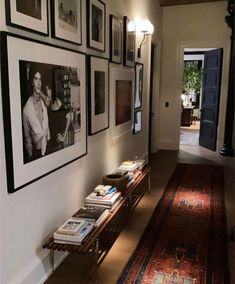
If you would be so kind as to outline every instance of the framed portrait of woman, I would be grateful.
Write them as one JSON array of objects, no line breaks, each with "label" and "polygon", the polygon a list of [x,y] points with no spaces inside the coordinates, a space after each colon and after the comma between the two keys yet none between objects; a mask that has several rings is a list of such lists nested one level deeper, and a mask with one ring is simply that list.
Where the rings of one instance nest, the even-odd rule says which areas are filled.
[{"label": "framed portrait of woman", "polygon": [[[6,33],[1,33],[1,56],[7,59],[1,65],[1,79],[6,83],[2,85],[4,120],[8,191],[13,192],[20,189],[29,184],[74,161],[85,155],[87,151],[87,105],[86,78],[86,56],[81,53],[61,48],[53,45],[41,43],[35,40],[21,37]],[[32,50],[41,50],[37,53],[32,53]]]}]

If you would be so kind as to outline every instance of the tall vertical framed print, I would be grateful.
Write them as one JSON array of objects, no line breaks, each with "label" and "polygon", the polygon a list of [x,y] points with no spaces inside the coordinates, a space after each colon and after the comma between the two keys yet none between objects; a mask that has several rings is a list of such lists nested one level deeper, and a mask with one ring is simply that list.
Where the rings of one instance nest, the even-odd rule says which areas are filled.
[{"label": "tall vertical framed print", "polygon": [[110,61],[112,62],[121,64],[122,60],[122,22],[117,18],[113,15],[110,15]]},{"label": "tall vertical framed print", "polygon": [[132,127],[133,107],[134,87],[134,83],[135,77],[133,69],[128,70],[127,68],[121,68],[111,67],[110,70],[110,122],[111,134],[113,138],[119,137],[127,132],[131,131]]},{"label": "tall vertical framed print", "polygon": [[51,8],[52,30],[52,37],[80,45],[82,44],[82,11],[81,0],[51,0]]},{"label": "tall vertical framed print", "polygon": [[[1,57],[5,59],[1,66],[2,86],[2,98],[3,104],[5,144],[7,171],[8,191],[13,192],[38,179],[85,155],[87,151],[86,112],[86,59],[84,54],[59,48],[55,46],[43,44],[39,42],[1,32]],[[40,50],[37,54],[31,50]]]},{"label": "tall vertical framed print", "polygon": [[106,26],[106,4],[99,0],[87,0],[87,44],[89,48],[92,48],[101,51],[105,52],[105,42],[106,30],[105,32]]},{"label": "tall vertical framed print", "polygon": [[123,44],[123,63],[125,66],[134,67],[135,65],[135,44],[136,36],[135,31],[130,31],[129,28],[130,19],[129,18],[125,16],[123,22],[123,39],[124,37]]},{"label": "tall vertical framed print", "polygon": [[138,110],[134,111],[134,123],[133,134],[136,134],[141,131],[142,127],[142,110]]},{"label": "tall vertical framed print", "polygon": [[6,21],[7,25],[13,26],[33,32],[48,36],[48,0],[37,0],[33,1],[23,0],[5,0],[6,12]]},{"label": "tall vertical framed print", "polygon": [[88,88],[89,92],[88,96],[89,118],[89,135],[93,135],[102,131],[109,127],[109,61],[103,58],[94,56],[89,56],[88,59]]},{"label": "tall vertical framed print", "polygon": [[139,108],[142,106],[142,102],[143,84],[143,75],[144,65],[141,63],[136,63],[135,66],[135,90],[134,107],[135,109]]}]

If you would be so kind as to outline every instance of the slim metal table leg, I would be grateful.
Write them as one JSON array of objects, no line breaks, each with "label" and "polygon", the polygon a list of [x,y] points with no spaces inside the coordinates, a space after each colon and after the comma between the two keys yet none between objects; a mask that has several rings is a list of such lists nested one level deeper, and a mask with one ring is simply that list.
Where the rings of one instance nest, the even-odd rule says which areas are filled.
[{"label": "slim metal table leg", "polygon": [[150,195],[151,191],[151,184],[150,171],[148,174],[148,192]]},{"label": "slim metal table leg", "polygon": [[95,255],[96,265],[98,262],[98,260],[99,256],[98,258],[99,250],[99,241],[98,237],[95,241]]},{"label": "slim metal table leg", "polygon": [[54,267],[54,250],[52,249],[50,249],[50,255],[49,253],[50,262],[52,271],[52,275],[53,274],[55,270]]}]

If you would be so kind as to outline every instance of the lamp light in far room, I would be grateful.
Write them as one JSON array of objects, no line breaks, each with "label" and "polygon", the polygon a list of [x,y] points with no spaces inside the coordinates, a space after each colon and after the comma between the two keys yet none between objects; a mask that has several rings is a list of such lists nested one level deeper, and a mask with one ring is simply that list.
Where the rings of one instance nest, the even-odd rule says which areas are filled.
[{"label": "lamp light in far room", "polygon": [[132,24],[135,28],[136,33],[143,36],[143,38],[137,51],[137,55],[139,59],[141,56],[141,49],[145,42],[146,38],[148,35],[152,35],[154,31],[154,27],[152,23],[147,19],[140,19],[133,21],[133,24]]}]

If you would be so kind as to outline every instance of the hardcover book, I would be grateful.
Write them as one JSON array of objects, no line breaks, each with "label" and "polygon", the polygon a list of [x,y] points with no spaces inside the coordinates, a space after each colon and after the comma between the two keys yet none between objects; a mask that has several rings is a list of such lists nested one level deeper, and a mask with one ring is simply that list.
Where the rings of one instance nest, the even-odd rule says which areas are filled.
[{"label": "hardcover book", "polygon": [[107,214],[108,210],[104,207],[88,206],[90,207],[83,207],[78,210],[73,216],[75,218],[81,219],[92,222],[96,222],[100,219],[98,218],[102,218],[102,216]]},{"label": "hardcover book", "polygon": [[62,226],[58,228],[57,232],[61,234],[73,235],[77,233],[80,228],[84,225],[84,221],[75,219],[73,218],[69,218]]},{"label": "hardcover book", "polygon": [[53,234],[55,242],[61,242],[61,241],[65,243],[67,242],[71,242],[75,244],[75,243],[79,245],[83,242],[86,237],[90,232],[93,228],[93,224],[89,222],[84,222],[83,226],[79,229],[75,235],[70,235],[62,234],[57,231]]},{"label": "hardcover book", "polygon": [[90,195],[85,198],[85,202],[88,203],[97,203],[107,205],[111,205],[120,197],[121,193],[122,192],[113,192],[104,196],[99,196],[94,192],[93,191]]}]

